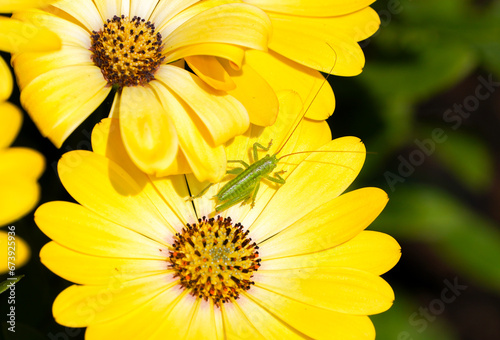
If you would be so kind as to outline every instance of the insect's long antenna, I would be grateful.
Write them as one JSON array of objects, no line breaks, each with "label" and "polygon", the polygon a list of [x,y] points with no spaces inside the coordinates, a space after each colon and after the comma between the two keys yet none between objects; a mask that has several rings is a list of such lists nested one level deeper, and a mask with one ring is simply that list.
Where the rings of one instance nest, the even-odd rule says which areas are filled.
[{"label": "insect's long antenna", "polygon": [[375,154],[375,152],[356,151],[342,150],[337,151],[327,150],[315,150],[313,151],[301,151],[288,154],[282,156],[278,158],[280,160],[286,157],[299,154],[310,153],[333,153],[331,152],[340,153],[344,153],[342,152],[349,153],[358,153],[371,154]]},{"label": "insect's long antenna", "polygon": [[301,120],[302,121],[312,105],[323,87],[328,80],[332,72],[336,65],[338,57],[336,52],[333,48],[328,42],[327,45],[331,48],[335,55],[335,61],[333,65],[329,71],[327,75],[321,84],[318,90],[313,97],[311,101],[306,108],[303,114],[286,139],[281,145],[279,149],[277,150],[275,154],[278,154],[288,142],[300,124]]}]

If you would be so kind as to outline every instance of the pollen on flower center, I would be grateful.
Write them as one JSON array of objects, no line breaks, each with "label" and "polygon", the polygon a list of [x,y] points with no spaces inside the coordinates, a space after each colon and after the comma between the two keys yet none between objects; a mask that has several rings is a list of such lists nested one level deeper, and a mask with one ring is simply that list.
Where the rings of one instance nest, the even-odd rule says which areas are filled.
[{"label": "pollen on flower center", "polygon": [[249,231],[243,231],[243,226],[239,223],[233,225],[231,219],[218,216],[217,218],[201,219],[195,224],[188,224],[182,229],[181,233],[177,233],[170,254],[170,266],[175,272],[175,276],[179,278],[181,285],[190,292],[193,296],[207,300],[211,299],[219,308],[220,304],[236,299],[242,291],[248,290],[253,283],[251,279],[253,274],[260,266],[260,261],[258,253],[258,246],[248,236]]},{"label": "pollen on flower center", "polygon": [[160,33],[155,32],[155,28],[154,24],[139,17],[134,16],[131,20],[123,15],[121,17],[115,16],[111,19],[108,19],[101,30],[97,32],[93,31],[91,38],[91,43],[92,61],[100,68],[103,75],[109,85],[122,87],[129,86],[145,85],[154,78],[154,74],[165,58],[161,54],[162,46],[162,38]]}]

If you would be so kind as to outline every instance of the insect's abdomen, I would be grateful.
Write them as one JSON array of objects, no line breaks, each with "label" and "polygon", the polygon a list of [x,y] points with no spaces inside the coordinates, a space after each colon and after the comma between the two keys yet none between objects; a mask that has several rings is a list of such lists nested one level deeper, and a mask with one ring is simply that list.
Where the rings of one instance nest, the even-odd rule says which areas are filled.
[{"label": "insect's abdomen", "polygon": [[252,164],[223,187],[216,196],[219,202],[227,200],[245,193],[251,192],[257,183],[261,180],[263,176],[268,175],[276,168],[278,162],[275,155],[271,156],[267,155],[265,157]]}]

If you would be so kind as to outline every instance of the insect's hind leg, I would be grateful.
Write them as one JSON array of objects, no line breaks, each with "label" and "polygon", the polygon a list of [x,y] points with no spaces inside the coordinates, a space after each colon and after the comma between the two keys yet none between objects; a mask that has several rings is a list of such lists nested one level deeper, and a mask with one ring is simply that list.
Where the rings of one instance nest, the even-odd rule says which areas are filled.
[{"label": "insect's hind leg", "polygon": [[253,145],[253,154],[254,162],[258,161],[259,160],[258,156],[258,152],[257,148],[259,148],[264,151],[268,151],[272,145],[272,141],[271,139],[266,149],[263,145],[257,142],[256,141]]}]

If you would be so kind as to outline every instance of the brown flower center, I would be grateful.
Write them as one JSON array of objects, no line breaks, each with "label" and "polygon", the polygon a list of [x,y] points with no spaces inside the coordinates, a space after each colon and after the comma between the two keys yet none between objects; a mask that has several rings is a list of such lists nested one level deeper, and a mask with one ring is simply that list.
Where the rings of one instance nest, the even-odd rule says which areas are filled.
[{"label": "brown flower center", "polygon": [[221,304],[238,298],[241,292],[249,289],[254,282],[250,280],[253,274],[260,266],[260,259],[258,259],[258,246],[248,236],[249,231],[243,231],[243,226],[239,223],[233,225],[231,219],[219,217],[198,219],[198,223],[184,227],[181,233],[176,234],[174,243],[170,252],[170,267],[176,272],[175,276],[180,278],[180,284],[194,296],[206,300],[211,299],[218,308]]},{"label": "brown flower center", "polygon": [[103,75],[109,85],[119,87],[145,85],[154,78],[154,74],[165,58],[161,55],[162,45],[162,38],[160,33],[156,33],[154,24],[139,17],[134,17],[130,20],[129,18],[122,15],[121,17],[115,16],[107,21],[99,32],[92,31],[91,42],[92,61],[100,68]]}]

